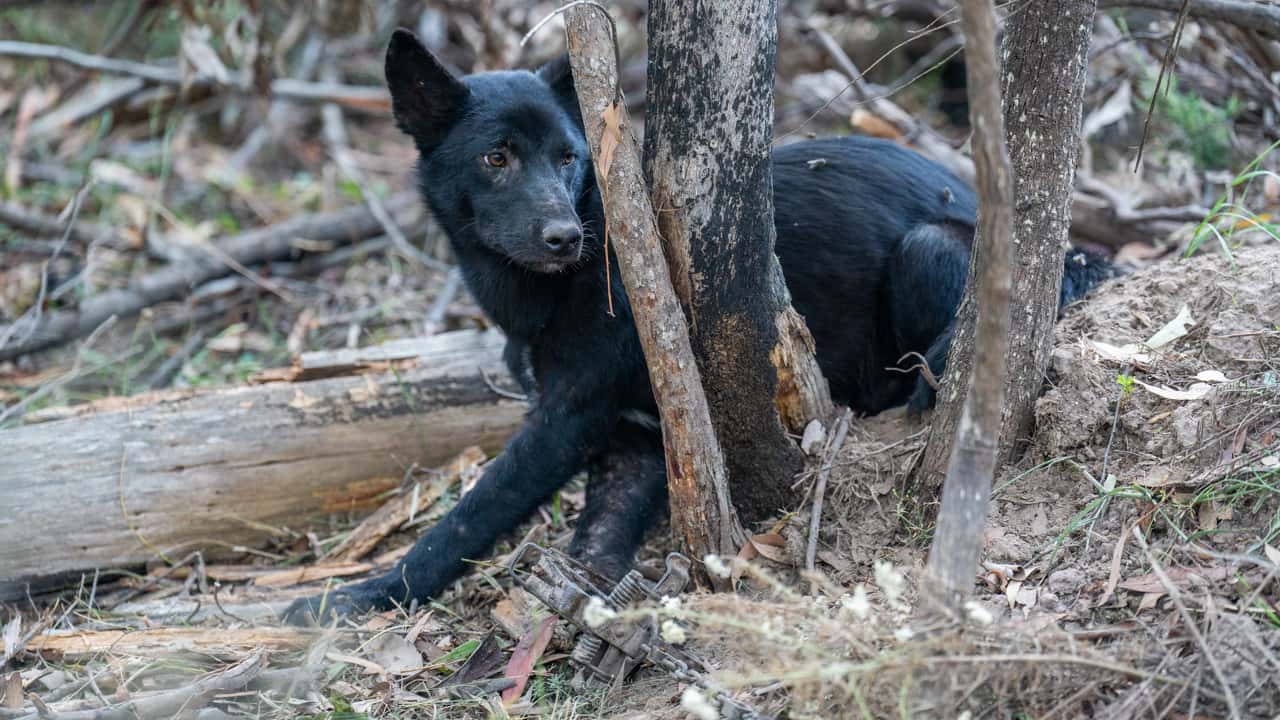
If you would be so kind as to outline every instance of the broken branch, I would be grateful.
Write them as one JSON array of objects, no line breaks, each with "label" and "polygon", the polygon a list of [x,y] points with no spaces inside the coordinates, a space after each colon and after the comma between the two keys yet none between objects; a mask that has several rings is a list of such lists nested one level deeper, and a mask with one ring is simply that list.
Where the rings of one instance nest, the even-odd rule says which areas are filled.
[{"label": "broken branch", "polygon": [[[338,243],[367,238],[381,231],[381,225],[368,208],[362,206],[321,214],[298,216],[277,224],[241,233],[211,244],[223,258],[210,254],[193,257],[189,262],[164,268],[138,279],[125,288],[105,292],[87,298],[78,309],[45,312],[24,341],[0,345],[0,362],[70,341],[87,334],[111,316],[128,317],[153,304],[180,296],[191,287],[231,273],[225,257],[245,266],[288,256],[298,238],[321,242]],[[419,205],[415,192],[404,192],[393,197],[386,203],[389,213],[400,214],[418,213]],[[8,331],[0,330],[0,337],[6,336]]]}]

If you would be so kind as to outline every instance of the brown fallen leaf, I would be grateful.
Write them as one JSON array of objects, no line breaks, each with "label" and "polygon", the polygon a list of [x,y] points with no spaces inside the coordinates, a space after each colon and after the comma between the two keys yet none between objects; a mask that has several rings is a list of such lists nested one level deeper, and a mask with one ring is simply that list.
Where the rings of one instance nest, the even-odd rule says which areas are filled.
[{"label": "brown fallen leaf", "polygon": [[[1219,567],[1199,569],[1193,568],[1174,567],[1166,570],[1171,582],[1180,587],[1192,585],[1202,585],[1225,580],[1230,576],[1230,569],[1226,567]],[[1121,589],[1133,592],[1165,594],[1166,590],[1164,585],[1155,573],[1150,573],[1123,581],[1117,586]]]},{"label": "brown fallen leaf", "polygon": [[1102,596],[1093,606],[1100,607],[1106,604],[1113,595],[1119,584],[1121,573],[1121,565],[1124,549],[1128,538],[1134,530],[1136,523],[1120,535],[1113,552],[1110,567],[1109,577]]},{"label": "brown fallen leaf", "polygon": [[493,631],[490,631],[460,668],[440,683],[439,687],[446,687],[452,685],[461,685],[474,683],[486,679],[495,673],[502,665],[502,653]]},{"label": "brown fallen leaf", "polygon": [[600,156],[598,160],[600,165],[601,177],[607,180],[616,150],[621,141],[621,125],[622,111],[620,103],[616,99],[603,110],[604,128],[600,144]]},{"label": "brown fallen leaf", "polygon": [[398,634],[389,632],[380,635],[369,642],[365,649],[369,660],[378,664],[388,673],[394,675],[400,675],[409,674],[417,671],[424,665],[422,656],[414,645]]},{"label": "brown fallen leaf", "polygon": [[518,639],[526,633],[529,627],[529,616],[530,596],[522,588],[514,587],[505,598],[498,601],[490,610],[490,617],[511,638]]},{"label": "brown fallen leaf", "polygon": [[55,86],[43,87],[36,86],[27,90],[20,100],[14,127],[8,149],[8,158],[5,168],[4,182],[5,188],[10,194],[15,193],[21,185],[23,163],[22,159],[25,154],[26,139],[31,122],[35,116],[53,104],[58,98],[60,92]]},{"label": "brown fallen leaf", "polygon": [[1151,469],[1146,476],[1135,480],[1134,484],[1145,488],[1154,489],[1181,486],[1187,484],[1190,479],[1189,475],[1185,470],[1163,466],[1158,466]]},{"label": "brown fallen leaf", "polygon": [[753,535],[748,542],[754,547],[758,554],[774,562],[790,564],[790,559],[786,552],[786,542],[782,535],[775,532]]},{"label": "brown fallen leaf", "polygon": [[515,681],[515,685],[502,692],[503,704],[509,704],[521,697],[534,667],[549,643],[558,619],[554,616],[548,616],[528,632],[519,642],[513,652],[505,670],[504,676]]},{"label": "brown fallen leaf", "polygon": [[983,579],[990,589],[1003,591],[1011,581],[1024,581],[1028,578],[1028,574],[1022,565],[985,560],[981,563],[984,570]]},{"label": "brown fallen leaf", "polygon": [[891,140],[897,142],[904,142],[905,138],[899,129],[888,121],[862,108],[856,108],[850,115],[849,122],[852,128],[859,130],[863,134],[873,137]]}]

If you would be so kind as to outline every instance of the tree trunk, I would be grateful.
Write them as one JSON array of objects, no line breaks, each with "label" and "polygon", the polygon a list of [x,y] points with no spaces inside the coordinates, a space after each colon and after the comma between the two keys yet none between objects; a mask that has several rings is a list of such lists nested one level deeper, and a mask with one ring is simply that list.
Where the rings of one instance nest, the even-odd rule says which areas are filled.
[{"label": "tree trunk", "polygon": [[790,484],[803,459],[786,432],[799,433],[813,417],[825,418],[830,408],[829,391],[813,356],[813,340],[792,307],[774,250],[771,162],[774,64],[777,38],[776,0],[711,1],[653,0],[648,15],[649,73],[645,140],[646,168],[673,284],[685,310],[715,429],[726,459],[734,503],[745,519],[754,521],[795,503]]},{"label": "tree trunk", "polygon": [[[1004,69],[1002,80],[1006,133],[1015,180],[1012,295],[1019,298],[1019,311],[1012,316],[1007,361],[1006,405],[1001,424],[998,463],[1008,462],[1032,431],[1034,404],[1041,392],[1051,350],[1053,327],[1057,316],[1064,257],[1071,218],[1072,194],[1078,152],[1088,54],[1095,0],[1035,0],[1008,16],[1003,43]],[[971,372],[975,314],[971,282],[960,310],[956,337],[948,359],[947,377],[935,411],[923,467],[929,481],[937,482],[950,456],[950,442],[961,417],[961,389],[967,387]]]},{"label": "tree trunk", "polygon": [[523,419],[524,404],[497,396],[479,374],[506,379],[501,333],[461,331],[418,341],[400,341],[357,351],[307,354],[293,369],[271,375],[280,379],[323,378],[211,390],[168,391],[33,414],[26,425],[0,432],[0,601],[22,598],[22,582],[100,568],[138,566],[162,554],[179,556],[197,548],[212,556],[228,554],[233,545],[259,545],[278,533],[277,526],[293,526],[317,515],[378,507],[381,494],[400,486],[410,465],[436,466],[471,444],[496,453]]},{"label": "tree trunk", "polygon": [[618,87],[611,36],[604,19],[595,8],[577,7],[566,13],[567,43],[586,134],[591,148],[598,185],[602,190],[609,238],[618,259],[618,270],[628,295],[662,425],[672,521],[686,551],[699,561],[709,553],[733,556],[744,539],[732,507],[724,463],[686,325],[664,258],[655,218],[641,170],[637,143],[624,104],[615,92]]},{"label": "tree trunk", "polygon": [[938,521],[928,560],[929,579],[922,587],[923,608],[927,611],[948,610],[957,614],[970,593],[983,542],[1004,399],[1006,352],[1008,346],[1010,281],[1010,241],[1013,218],[1013,175],[1005,143],[998,79],[1001,74],[995,51],[995,12],[992,0],[961,0],[961,18],[968,48],[966,60],[979,206],[979,223],[974,245],[965,304],[972,310],[975,295],[982,305],[977,317],[973,372],[966,382],[966,395],[949,462]]}]

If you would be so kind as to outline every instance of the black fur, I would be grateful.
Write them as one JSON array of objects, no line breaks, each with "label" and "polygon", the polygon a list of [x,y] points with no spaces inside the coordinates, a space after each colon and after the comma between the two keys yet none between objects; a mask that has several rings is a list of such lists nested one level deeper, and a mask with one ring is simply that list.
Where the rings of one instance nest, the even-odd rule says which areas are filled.
[{"label": "black fur", "polygon": [[[659,434],[633,419],[656,411],[628,300],[617,276],[611,286],[616,317],[608,316],[601,235],[603,215],[567,65],[562,61],[532,72],[490,72],[455,80],[407,31],[397,31],[387,53],[387,75],[398,125],[413,137],[422,155],[417,170],[421,191],[450,240],[473,297],[510,339],[505,359],[525,388],[536,393],[525,424],[468,494],[387,575],[344,588],[328,598],[299,601],[289,612],[295,620],[432,597],[465,570],[465,559],[482,559],[500,535],[515,527],[578,471],[589,470],[588,498],[571,551],[604,573],[616,577],[627,569],[645,530],[666,504],[665,471]],[[776,247],[795,306],[807,321],[834,399],[866,414],[909,402],[917,409],[931,405],[934,392],[915,371],[893,372],[916,364],[904,354],[921,353],[937,376],[943,371],[955,314],[965,282],[976,208],[973,190],[933,162],[890,142],[847,138],[796,143],[774,151]],[[1066,261],[1063,303],[1077,297],[1107,274],[1107,264],[1074,252]],[[562,242],[547,244],[547,226],[577,228],[578,246],[568,253]]]}]

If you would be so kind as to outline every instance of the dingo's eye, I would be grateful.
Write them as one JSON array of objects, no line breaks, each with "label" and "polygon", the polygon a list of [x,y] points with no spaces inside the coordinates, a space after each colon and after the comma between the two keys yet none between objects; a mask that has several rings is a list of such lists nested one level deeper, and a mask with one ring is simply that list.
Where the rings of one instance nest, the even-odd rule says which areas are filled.
[{"label": "dingo's eye", "polygon": [[572,164],[576,161],[576,154],[569,152],[571,153],[566,153],[562,159],[562,166],[568,166]]},{"label": "dingo's eye", "polygon": [[508,165],[508,159],[505,153],[499,151],[496,151],[485,154],[484,161],[488,166],[496,168],[502,168]]}]

